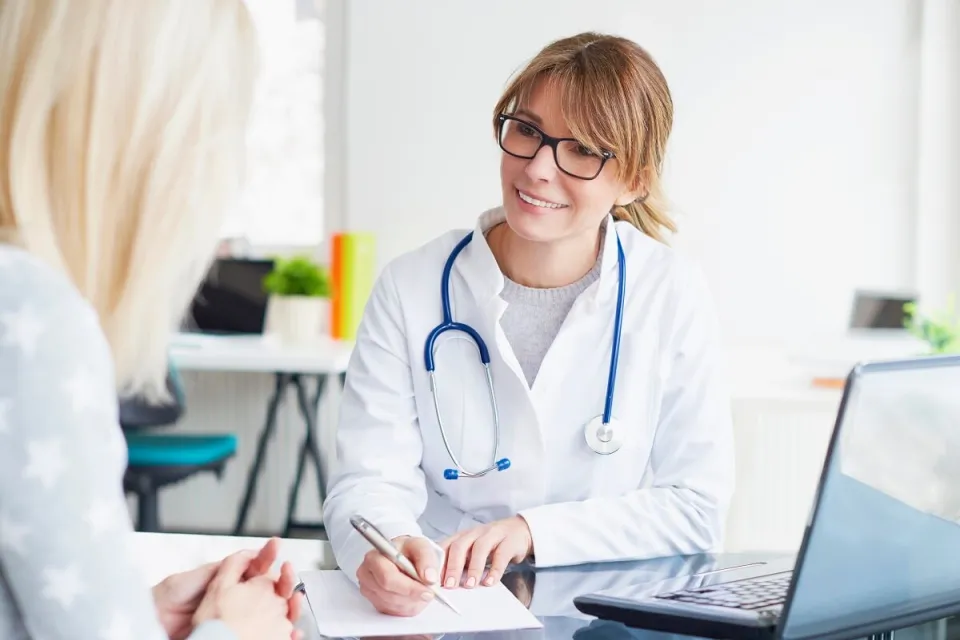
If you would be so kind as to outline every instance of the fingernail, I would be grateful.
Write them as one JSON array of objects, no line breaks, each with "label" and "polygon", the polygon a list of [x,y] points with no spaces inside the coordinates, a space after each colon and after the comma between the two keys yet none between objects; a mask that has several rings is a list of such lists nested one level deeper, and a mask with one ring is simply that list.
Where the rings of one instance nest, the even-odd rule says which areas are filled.
[{"label": "fingernail", "polygon": [[436,582],[438,577],[437,572],[434,568],[431,567],[426,569],[425,574],[425,578],[428,582],[432,583]]},{"label": "fingernail", "polygon": [[494,580],[492,576],[488,575],[483,581],[486,586],[490,586],[492,585]]},{"label": "fingernail", "polygon": [[446,579],[445,586],[447,588],[454,588],[456,582],[455,578],[451,576]]},{"label": "fingernail", "polygon": [[435,594],[431,591],[424,591],[421,596],[424,601],[429,601],[433,599]]},{"label": "fingernail", "polygon": [[467,588],[471,588],[475,585],[476,581],[476,579],[472,576],[467,579],[466,584]]}]

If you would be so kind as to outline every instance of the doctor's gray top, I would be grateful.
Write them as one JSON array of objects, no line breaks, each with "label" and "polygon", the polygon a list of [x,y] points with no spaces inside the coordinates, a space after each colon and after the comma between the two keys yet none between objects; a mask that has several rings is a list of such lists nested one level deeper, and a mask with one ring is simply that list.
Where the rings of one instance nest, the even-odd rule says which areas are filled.
[{"label": "doctor's gray top", "polygon": [[[153,640],[167,637],[158,619],[151,592],[135,561],[131,523],[123,493],[122,478],[127,463],[125,442],[118,424],[116,392],[111,354],[96,316],[69,281],[24,251],[0,244],[0,639],[9,640]],[[223,623],[216,621],[203,624],[188,637],[192,640],[235,640],[236,636]]]}]

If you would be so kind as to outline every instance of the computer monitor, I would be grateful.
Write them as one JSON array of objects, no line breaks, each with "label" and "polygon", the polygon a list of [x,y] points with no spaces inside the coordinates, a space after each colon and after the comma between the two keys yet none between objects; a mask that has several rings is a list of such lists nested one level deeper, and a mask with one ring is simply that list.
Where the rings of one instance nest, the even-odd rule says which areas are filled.
[{"label": "computer monitor", "polygon": [[212,265],[192,302],[189,315],[184,328],[191,331],[220,334],[259,334],[263,332],[266,318],[268,295],[263,289],[262,280],[273,268],[275,261],[267,259],[220,258]]}]

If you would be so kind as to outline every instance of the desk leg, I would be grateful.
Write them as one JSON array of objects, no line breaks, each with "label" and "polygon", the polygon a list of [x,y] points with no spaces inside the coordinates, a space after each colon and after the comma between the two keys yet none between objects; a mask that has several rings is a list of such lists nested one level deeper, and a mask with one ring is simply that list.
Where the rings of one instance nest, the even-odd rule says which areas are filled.
[{"label": "desk leg", "polygon": [[311,404],[308,400],[303,378],[299,375],[294,375],[292,381],[296,388],[299,407],[305,423],[305,435],[299,450],[296,475],[290,490],[287,513],[283,537],[288,537],[292,528],[302,528],[323,529],[322,525],[308,525],[295,522],[294,518],[300,487],[308,456],[311,460],[317,476],[318,492],[321,503],[325,499],[326,491],[323,476],[317,429],[317,409],[327,381],[327,376],[317,376],[316,390]]},{"label": "desk leg", "polygon": [[267,445],[276,429],[276,414],[285,389],[290,380],[290,374],[275,374],[275,389],[274,394],[269,403],[265,423],[258,442],[256,456],[248,474],[246,489],[234,528],[234,535],[242,535],[253,499],[261,470]]}]

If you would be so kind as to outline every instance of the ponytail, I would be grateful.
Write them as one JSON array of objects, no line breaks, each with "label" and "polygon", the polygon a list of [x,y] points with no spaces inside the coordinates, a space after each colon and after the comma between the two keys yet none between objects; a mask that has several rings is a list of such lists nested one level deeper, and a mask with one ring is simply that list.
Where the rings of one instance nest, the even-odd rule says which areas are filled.
[{"label": "ponytail", "polygon": [[638,199],[625,205],[615,205],[612,212],[614,219],[628,222],[648,236],[664,244],[668,244],[664,230],[675,234],[677,230],[676,224],[664,207],[652,200],[649,193],[647,196]]}]

